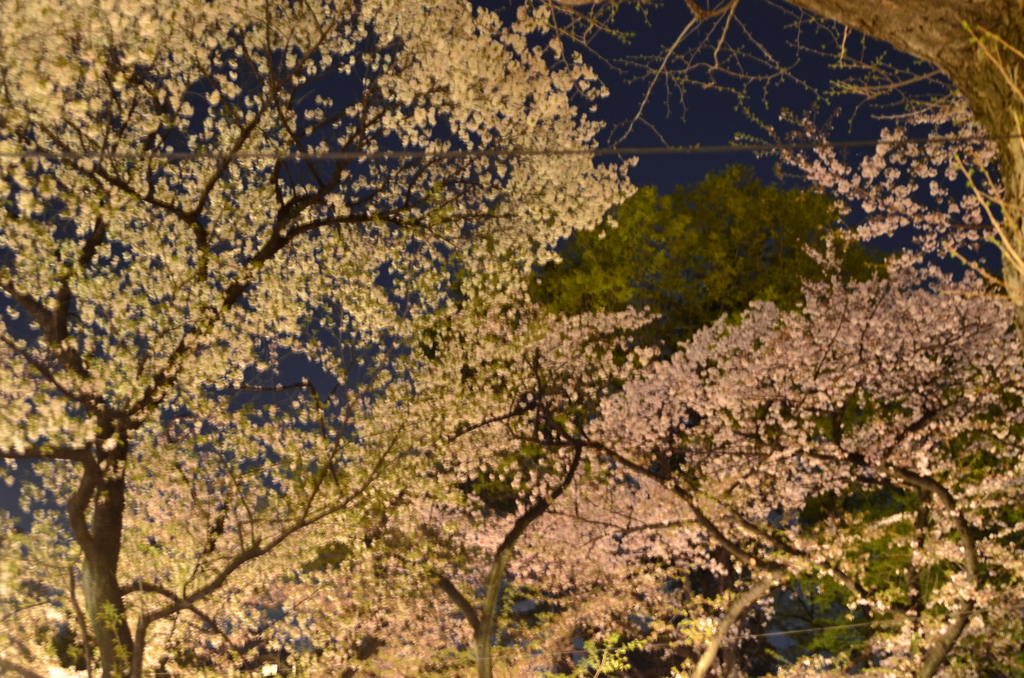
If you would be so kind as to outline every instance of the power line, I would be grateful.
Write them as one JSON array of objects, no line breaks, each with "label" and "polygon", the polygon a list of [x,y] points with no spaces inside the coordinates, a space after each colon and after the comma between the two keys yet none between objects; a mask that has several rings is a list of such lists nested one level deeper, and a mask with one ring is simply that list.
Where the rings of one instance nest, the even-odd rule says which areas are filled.
[{"label": "power line", "polygon": [[903,620],[890,619],[892,620],[881,620],[826,626],[809,627],[805,629],[799,629],[751,634],[747,637],[758,638],[764,638],[778,636],[786,636],[807,633],[816,633],[829,630],[843,629],[881,625],[893,625],[897,623],[902,624]]},{"label": "power line", "polygon": [[[750,638],[764,638],[778,636],[786,636],[807,633],[819,633],[824,631],[873,626],[888,626],[901,625],[914,620],[902,619],[881,619],[870,621],[833,625],[809,627],[804,629],[798,629],[749,634],[728,639],[732,643]],[[665,648],[678,647],[676,643],[656,642],[646,644],[642,646],[645,651],[652,648]],[[557,654],[573,655],[586,653],[586,649],[575,649],[571,650],[558,651]],[[970,616],[975,617],[984,613],[980,610],[974,610]],[[603,648],[609,650],[615,648]]]},{"label": "power line", "polygon": [[589,156],[686,155],[808,150],[827,148],[863,148],[881,146],[938,146],[966,143],[1021,139],[1023,134],[994,136],[985,135],[920,137],[885,140],[809,141],[805,142],[670,146],[585,148],[501,149],[480,149],[445,151],[406,150],[361,152],[356,151],[300,152],[280,153],[256,151],[242,151],[226,153],[210,152],[123,152],[85,151],[14,151],[0,152],[0,158],[103,161],[108,160],[134,161],[147,160],[179,161],[192,159],[301,161],[324,160],[356,160],[497,158],[548,156]]},{"label": "power line", "polygon": [[[748,634],[727,640],[732,643],[750,638],[763,638],[779,636],[786,636],[807,633],[819,633],[824,631],[882,625],[904,624],[904,620],[892,619],[885,619],[873,621],[824,626],[808,627],[808,628]],[[677,646],[677,644],[662,642],[643,644],[643,650],[655,648],[669,648]],[[560,654],[581,654],[586,652],[582,649],[559,651]]]}]

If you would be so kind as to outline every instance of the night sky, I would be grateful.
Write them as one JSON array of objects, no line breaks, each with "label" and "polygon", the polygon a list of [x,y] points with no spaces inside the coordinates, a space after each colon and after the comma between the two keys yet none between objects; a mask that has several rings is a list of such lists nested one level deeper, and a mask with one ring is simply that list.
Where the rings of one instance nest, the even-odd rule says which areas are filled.
[{"label": "night sky", "polygon": [[[791,8],[770,0],[742,0],[727,36],[727,42],[753,52],[748,39],[756,39],[785,66],[793,65],[793,75],[805,84],[796,84],[793,79],[775,82],[766,89],[752,88],[744,104],[764,123],[776,125],[783,108],[801,113],[817,105],[816,121],[836,114],[832,140],[871,140],[878,137],[880,129],[893,123],[877,118],[900,110],[867,105],[853,114],[859,99],[852,96],[818,99],[811,89],[823,94],[837,74],[823,57],[797,52],[793,45],[797,35]],[[585,62],[592,66],[609,89],[611,96],[599,101],[595,117],[607,123],[602,145],[648,147],[731,144],[741,132],[768,141],[763,131],[741,110],[736,94],[692,85],[681,98],[678,88],[667,88],[663,79],[653,90],[645,118],[658,132],[639,124],[627,139],[620,138],[626,122],[634,117],[649,81],[628,81],[640,74],[636,68],[627,68],[626,74],[616,73],[593,54],[581,49]],[[692,15],[681,0],[670,0],[648,7],[646,17],[625,2],[614,24],[634,35],[628,45],[607,36],[596,39],[590,47],[601,57],[619,65],[631,56],[660,54],[662,47],[673,43]],[[776,181],[773,158],[758,158],[751,152],[640,156],[640,163],[630,174],[637,186],[656,185],[664,192],[700,181],[706,174],[733,164],[753,165],[763,182]],[[929,69],[883,43],[868,41],[870,56],[886,55],[887,60],[915,70]],[[487,0],[478,3],[511,21],[515,15],[516,0]],[[805,23],[799,36],[805,47],[829,49],[824,36]],[[854,159],[874,149],[850,151]],[[859,34],[852,34],[847,43],[858,44]],[[736,80],[722,79],[723,84],[736,85]],[[682,47],[694,42],[689,37]]]}]

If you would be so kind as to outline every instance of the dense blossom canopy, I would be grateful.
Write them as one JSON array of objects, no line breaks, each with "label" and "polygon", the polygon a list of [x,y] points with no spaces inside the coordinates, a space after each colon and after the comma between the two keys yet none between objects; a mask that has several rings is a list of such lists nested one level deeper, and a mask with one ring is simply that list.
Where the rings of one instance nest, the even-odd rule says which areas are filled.
[{"label": "dense blossom canopy", "polygon": [[[588,157],[359,157],[387,150],[515,149],[533,145],[587,148],[599,127],[569,103],[571,92],[600,93],[589,70],[579,63],[554,69],[529,36],[542,25],[526,11],[512,27],[461,2],[5,2],[0,30],[2,222],[4,321],[0,342],[0,453],[10,466],[30,459],[40,482],[20,484],[25,505],[34,509],[31,535],[4,538],[3,662],[24,672],[53,663],[52,634],[69,633],[105,676],[161,669],[222,674],[275,647],[318,647],[320,664],[343,661],[353,651],[343,623],[327,631],[301,618],[304,597],[285,595],[299,565],[316,557],[319,544],[350,540],[370,529],[366,516],[398,494],[418,430],[405,410],[418,393],[409,380],[420,333],[452,311],[452,272],[461,272],[461,297],[496,300],[521,288],[522,271],[551,257],[551,246],[574,229],[591,227],[628,189],[620,168],[595,166]],[[347,153],[325,161],[289,159],[288,153]],[[336,593],[351,607],[353,592]]]},{"label": "dense blossom canopy", "polygon": [[[826,595],[838,620],[872,628],[835,656],[800,658],[791,675],[840,675],[855,670],[971,676],[1019,662],[1022,637],[1022,351],[1011,329],[1012,310],[973,269],[956,278],[930,264],[927,255],[976,242],[985,203],[955,184],[957,157],[889,144],[854,170],[827,153],[786,159],[850,205],[875,215],[859,236],[867,239],[903,226],[924,227],[921,252],[894,256],[875,276],[851,282],[834,250],[806,251],[823,273],[803,285],[802,305],[783,309],[762,301],[661,353],[633,341],[650,316],[633,309],[556,315],[530,297],[531,280],[570,233],[591,228],[631,192],[624,166],[597,166],[587,154],[520,155],[520,148],[593,149],[599,126],[580,109],[603,93],[590,69],[548,41],[545,9],[522,9],[513,25],[457,0],[271,3],[242,0],[140,2],[46,0],[0,3],[0,174],[5,202],[0,218],[0,456],[33,520],[27,534],[0,518],[0,671],[23,675],[238,675],[275,662],[305,676],[499,675],[562,667],[577,635],[638,638],[693,677],[736,669],[755,635],[791,604]],[[970,130],[971,118],[962,107],[929,122]],[[946,211],[938,215],[915,196],[923,178]],[[964,143],[976,165],[987,166],[992,150]]]}]

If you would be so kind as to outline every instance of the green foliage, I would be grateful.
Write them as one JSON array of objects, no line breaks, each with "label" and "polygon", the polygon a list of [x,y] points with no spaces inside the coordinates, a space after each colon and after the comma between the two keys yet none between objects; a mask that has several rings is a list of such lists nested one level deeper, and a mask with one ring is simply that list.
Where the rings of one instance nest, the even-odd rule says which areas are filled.
[{"label": "green foliage", "polygon": [[120,613],[112,603],[107,602],[102,604],[96,616],[98,623],[103,625],[114,636],[114,650],[118,663],[112,672],[113,678],[121,678],[124,674],[124,668],[130,664],[131,652],[117,639],[117,632],[119,625],[125,621],[125,613]]},{"label": "green foliage", "polygon": [[844,253],[844,275],[862,280],[879,271],[878,256],[860,245],[843,246],[836,236],[837,215],[828,196],[763,185],[748,166],[732,166],[692,187],[679,187],[669,196],[660,196],[654,186],[641,189],[615,210],[616,228],[608,220],[592,231],[576,233],[564,246],[561,263],[546,266],[531,286],[532,297],[553,311],[566,314],[645,307],[662,316],[635,336],[641,344],[671,347],[724,314],[738,314],[753,300],[768,300],[790,310],[802,299],[801,281],[821,278],[820,267],[804,249],[805,243],[822,253],[830,241]]},{"label": "green foliage", "polygon": [[[906,609],[915,602],[906,598],[906,584],[912,549],[910,542],[914,529],[913,517],[920,507],[921,498],[918,493],[891,486],[884,486],[876,489],[852,489],[842,494],[829,492],[810,499],[798,518],[807,535],[813,535],[817,526],[839,523],[861,538],[846,553],[841,562],[862,565],[864,571],[859,580],[873,590],[888,590],[893,608]],[[789,637],[796,644],[781,651],[781,656],[790,662],[809,654],[821,654],[831,657],[846,656],[855,662],[867,651],[867,643],[875,631],[886,627],[891,620],[875,615],[869,618],[864,609],[854,606],[851,592],[832,578],[801,577],[796,580],[790,592],[776,596],[774,627],[786,633],[807,628],[808,633],[795,633]],[[927,568],[915,578],[925,597],[946,579],[947,573]],[[877,525],[889,518],[891,523],[881,530]],[[891,518],[898,515],[907,516],[892,523]]]},{"label": "green foliage", "polygon": [[[638,638],[620,645],[620,634],[610,633],[600,645],[595,641],[591,640],[585,641],[584,646],[585,657],[575,665],[569,678],[599,678],[603,676],[611,676],[623,671],[628,671],[631,667],[627,657],[628,653],[640,650],[652,640],[652,638]],[[546,672],[542,675],[553,678],[563,674],[557,674]]]}]

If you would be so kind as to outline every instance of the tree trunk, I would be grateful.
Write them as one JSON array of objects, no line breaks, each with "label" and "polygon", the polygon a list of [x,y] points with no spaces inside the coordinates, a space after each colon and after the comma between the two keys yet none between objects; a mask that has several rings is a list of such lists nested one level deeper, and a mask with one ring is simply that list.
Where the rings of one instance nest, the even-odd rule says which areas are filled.
[{"label": "tree trunk", "polygon": [[477,614],[473,606],[445,576],[439,576],[437,583],[462,612],[474,630],[474,638],[477,674],[478,678],[493,678],[492,638],[502,596],[502,587],[516,543],[530,525],[547,511],[551,504],[558,499],[572,481],[582,456],[582,445],[574,444],[574,455],[564,477],[548,498],[541,498],[516,521],[499,546],[492,560],[481,613]]},{"label": "tree trunk", "polygon": [[[1019,133],[1018,121],[1024,112],[1024,62],[1015,56],[1003,53],[1008,62],[1004,71],[972,44],[964,24],[989,31],[1005,40],[1012,47],[1024,51],[1024,2],[1019,0],[860,0],[789,0],[792,4],[892,44],[895,48],[932,63],[944,71],[967,99],[977,119],[992,137],[996,137],[1000,155],[1000,172],[1006,203],[1010,208],[1003,216],[1008,248],[1024,257],[1024,234],[1021,209],[1024,204],[1024,143],[1011,137]],[[1024,342],[1024,272],[1004,256],[1003,278],[1012,303],[1018,333]]]},{"label": "tree trunk", "polygon": [[492,647],[491,637],[494,632],[494,625],[499,606],[501,595],[501,588],[513,551],[514,542],[504,548],[500,548],[492,565],[479,622],[475,635],[477,668],[478,678],[492,678],[493,674]]},{"label": "tree trunk", "polygon": [[86,557],[83,572],[83,590],[88,614],[99,651],[103,678],[127,678],[132,648],[132,640],[125,615],[125,611],[116,576],[117,558],[116,550],[109,556],[101,551],[100,557],[95,560]]},{"label": "tree trunk", "polygon": [[[129,674],[130,659],[133,646],[117,575],[125,500],[125,481],[120,477],[103,477],[104,473],[97,463],[89,463],[84,466],[79,486],[68,502],[68,514],[73,534],[83,553],[83,592],[88,617],[100,655],[103,678],[126,678]],[[92,507],[91,526],[87,518],[89,506]]]}]

